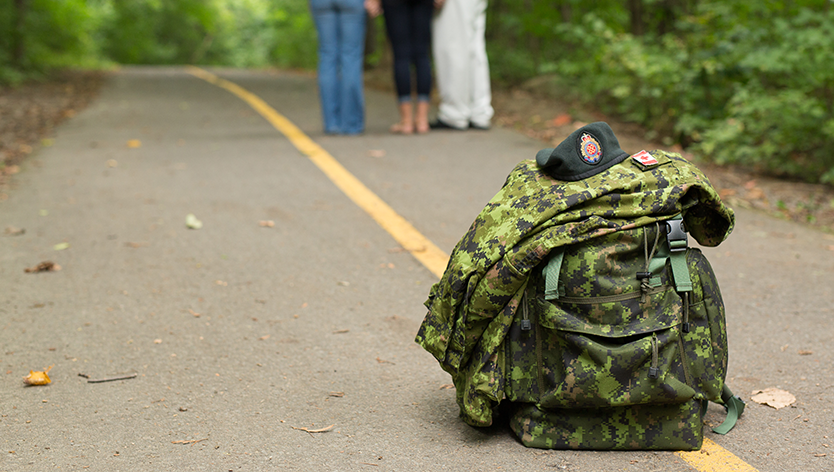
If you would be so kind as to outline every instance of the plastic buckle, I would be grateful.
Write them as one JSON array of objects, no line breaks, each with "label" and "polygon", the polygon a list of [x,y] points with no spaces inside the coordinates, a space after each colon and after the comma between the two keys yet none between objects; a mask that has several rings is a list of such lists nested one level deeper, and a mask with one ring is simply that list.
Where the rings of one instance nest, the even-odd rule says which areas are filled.
[{"label": "plastic buckle", "polygon": [[688,248],[688,242],[686,230],[682,219],[672,219],[666,221],[667,233],[666,235],[669,246],[670,252],[674,253],[684,251]]}]

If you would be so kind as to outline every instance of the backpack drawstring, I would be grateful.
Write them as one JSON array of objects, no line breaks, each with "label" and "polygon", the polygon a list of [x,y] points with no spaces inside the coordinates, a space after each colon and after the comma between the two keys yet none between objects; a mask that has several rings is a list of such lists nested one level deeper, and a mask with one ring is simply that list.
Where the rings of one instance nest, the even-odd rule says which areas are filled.
[{"label": "backpack drawstring", "polygon": [[645,267],[644,272],[637,272],[637,278],[641,280],[640,290],[642,294],[641,303],[644,304],[648,303],[649,290],[651,289],[650,282],[651,273],[649,270],[651,261],[654,257],[658,247],[660,231],[658,222],[655,223],[656,229],[655,240],[650,253],[649,250],[647,231],[644,229],[643,233],[644,245]]}]

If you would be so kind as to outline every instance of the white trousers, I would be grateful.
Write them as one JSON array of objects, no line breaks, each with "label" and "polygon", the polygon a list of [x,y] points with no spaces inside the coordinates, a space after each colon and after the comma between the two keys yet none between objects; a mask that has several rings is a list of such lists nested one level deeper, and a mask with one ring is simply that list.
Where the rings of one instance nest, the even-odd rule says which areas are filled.
[{"label": "white trousers", "polygon": [[440,99],[438,119],[449,125],[463,129],[468,127],[470,123],[476,126],[488,127],[494,112],[491,103],[491,92],[488,62],[485,44],[485,33],[487,0],[447,0],[434,20],[432,38],[436,81]]}]

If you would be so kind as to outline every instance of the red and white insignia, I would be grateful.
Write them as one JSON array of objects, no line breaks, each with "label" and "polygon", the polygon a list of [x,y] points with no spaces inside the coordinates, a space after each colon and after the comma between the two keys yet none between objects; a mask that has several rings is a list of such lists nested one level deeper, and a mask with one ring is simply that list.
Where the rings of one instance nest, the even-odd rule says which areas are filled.
[{"label": "red and white insignia", "polygon": [[599,163],[602,157],[602,148],[599,142],[596,138],[588,133],[583,133],[579,140],[579,148],[582,159],[587,163],[593,165]]},{"label": "red and white insignia", "polygon": [[644,166],[648,166],[657,165],[658,163],[657,159],[652,156],[651,154],[644,150],[643,150],[631,156],[636,162]]}]

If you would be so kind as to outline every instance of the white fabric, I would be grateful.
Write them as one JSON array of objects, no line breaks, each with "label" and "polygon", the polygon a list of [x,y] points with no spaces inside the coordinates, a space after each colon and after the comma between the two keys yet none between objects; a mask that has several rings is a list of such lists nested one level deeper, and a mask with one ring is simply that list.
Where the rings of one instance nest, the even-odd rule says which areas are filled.
[{"label": "white fabric", "polygon": [[438,119],[452,126],[463,129],[468,127],[471,121],[474,126],[488,127],[494,112],[491,103],[491,93],[488,62],[485,44],[485,34],[487,0],[447,0],[433,21],[433,54],[437,87],[440,97]]}]

